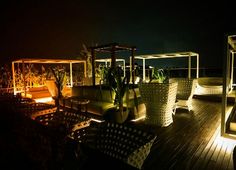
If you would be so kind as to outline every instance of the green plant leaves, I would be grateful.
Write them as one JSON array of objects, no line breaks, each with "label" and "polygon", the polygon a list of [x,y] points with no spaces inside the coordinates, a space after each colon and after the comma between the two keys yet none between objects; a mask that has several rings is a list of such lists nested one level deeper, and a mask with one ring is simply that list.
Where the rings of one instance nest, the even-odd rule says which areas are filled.
[{"label": "green plant leaves", "polygon": [[152,72],[152,76],[150,82],[154,80],[154,82],[163,83],[167,81],[167,76],[164,70],[162,69],[154,68]]}]

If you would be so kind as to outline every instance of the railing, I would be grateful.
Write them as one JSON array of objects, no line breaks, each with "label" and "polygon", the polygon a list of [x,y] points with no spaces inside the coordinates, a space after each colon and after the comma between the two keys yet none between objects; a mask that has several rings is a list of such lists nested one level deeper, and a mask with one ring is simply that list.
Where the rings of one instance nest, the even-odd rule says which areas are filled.
[{"label": "railing", "polygon": [[12,88],[0,88],[0,95],[9,94],[7,93],[13,94],[14,93],[14,89]]}]

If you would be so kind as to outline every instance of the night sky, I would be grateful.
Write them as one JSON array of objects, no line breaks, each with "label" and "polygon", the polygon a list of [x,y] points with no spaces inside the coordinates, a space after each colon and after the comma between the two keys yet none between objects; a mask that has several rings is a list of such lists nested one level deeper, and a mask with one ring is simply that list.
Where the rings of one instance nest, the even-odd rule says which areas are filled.
[{"label": "night sky", "polygon": [[[0,59],[1,63],[15,59],[24,57],[59,58],[74,58],[79,55],[84,43],[86,46],[101,45],[114,42],[131,45],[137,47],[136,55],[144,54],[167,53],[181,51],[192,51],[200,54],[200,67],[221,67],[224,47],[224,35],[229,32],[236,32],[235,23],[233,23],[234,10],[233,6],[228,2],[224,4],[219,2],[214,2],[214,4],[204,2],[196,4],[195,1],[188,4],[180,3],[160,3],[157,1],[101,1],[68,1],[47,1],[33,0],[15,2],[11,1],[1,2],[0,9],[0,19],[1,23],[0,32]],[[174,63],[178,66],[178,62]]]}]

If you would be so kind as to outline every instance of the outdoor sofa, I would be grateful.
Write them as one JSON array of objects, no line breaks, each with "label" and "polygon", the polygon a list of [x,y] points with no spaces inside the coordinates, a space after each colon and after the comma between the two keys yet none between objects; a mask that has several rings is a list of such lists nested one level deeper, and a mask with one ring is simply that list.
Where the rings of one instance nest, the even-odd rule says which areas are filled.
[{"label": "outdoor sofa", "polygon": [[[103,116],[111,109],[115,108],[114,101],[114,99],[115,95],[113,91],[111,91],[109,87],[105,86],[75,86],[73,87],[72,88],[72,98],[83,99],[88,99],[89,101],[88,105],[87,106],[87,112],[93,114],[97,116]],[[130,113],[129,117],[132,119],[136,119],[141,117],[145,115],[146,113],[146,108],[144,104],[141,99],[139,92],[139,90],[136,86],[136,88],[132,89],[129,90],[129,99],[127,103],[126,96],[124,96],[124,106],[129,108]],[[61,105],[63,103],[67,107],[71,107],[76,110],[79,108],[71,102],[70,98],[69,98],[64,101],[65,102],[61,101]],[[136,94],[136,100],[135,100],[134,99],[134,94]],[[135,101],[137,102],[136,106]]]}]

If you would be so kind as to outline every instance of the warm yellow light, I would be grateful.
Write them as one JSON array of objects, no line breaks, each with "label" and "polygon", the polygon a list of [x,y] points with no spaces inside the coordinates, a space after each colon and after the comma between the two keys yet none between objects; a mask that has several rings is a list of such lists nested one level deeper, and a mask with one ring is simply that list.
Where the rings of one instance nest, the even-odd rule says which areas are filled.
[{"label": "warm yellow light", "polygon": [[236,140],[226,138],[221,136],[217,136],[216,140],[214,142],[217,146],[223,148],[227,148],[226,151],[228,154],[232,153],[233,150],[236,145]]},{"label": "warm yellow light", "polygon": [[220,125],[215,132],[215,133],[214,137],[216,135],[215,139],[213,143],[213,145],[214,145],[219,148],[224,148],[226,149],[226,153],[229,154],[231,154],[233,150],[236,145],[236,140],[227,138],[220,135]]},{"label": "warm yellow light", "polygon": [[93,118],[91,118],[90,121],[94,121],[95,122],[100,123],[104,122],[104,120],[100,120]]},{"label": "warm yellow light", "polygon": [[131,121],[133,122],[137,122],[138,121],[146,118],[145,114],[144,116],[142,116],[136,119],[132,119]]},{"label": "warm yellow light", "polygon": [[135,81],[135,85],[136,83],[137,85],[140,80],[140,77],[137,77]]},{"label": "warm yellow light", "polygon": [[53,101],[52,97],[45,97],[47,98],[42,98],[34,99],[36,103],[48,103]]}]

